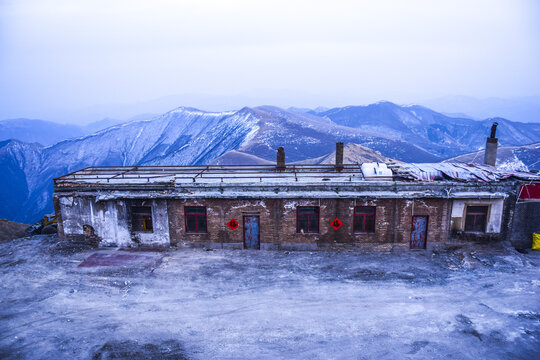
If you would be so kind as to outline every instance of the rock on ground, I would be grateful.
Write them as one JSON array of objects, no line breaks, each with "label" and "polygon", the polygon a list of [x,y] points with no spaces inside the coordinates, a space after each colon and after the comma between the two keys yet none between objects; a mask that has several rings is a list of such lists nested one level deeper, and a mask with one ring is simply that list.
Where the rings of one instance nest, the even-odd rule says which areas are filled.
[{"label": "rock on ground", "polygon": [[4,219],[0,219],[0,241],[10,240],[22,237],[25,235],[25,231],[30,225],[15,222]]}]

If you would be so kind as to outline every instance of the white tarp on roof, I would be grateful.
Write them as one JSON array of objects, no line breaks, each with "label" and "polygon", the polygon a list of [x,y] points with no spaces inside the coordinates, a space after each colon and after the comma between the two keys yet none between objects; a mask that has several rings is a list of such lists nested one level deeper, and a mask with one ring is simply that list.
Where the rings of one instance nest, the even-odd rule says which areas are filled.
[{"label": "white tarp on roof", "polygon": [[540,176],[531,173],[517,172],[508,172],[495,169],[488,166],[475,164],[453,163],[411,163],[401,165],[396,169],[397,175],[408,179],[420,181],[431,181],[444,179],[445,177],[460,181],[478,181],[487,182],[498,181],[513,177],[525,180],[540,180]]}]

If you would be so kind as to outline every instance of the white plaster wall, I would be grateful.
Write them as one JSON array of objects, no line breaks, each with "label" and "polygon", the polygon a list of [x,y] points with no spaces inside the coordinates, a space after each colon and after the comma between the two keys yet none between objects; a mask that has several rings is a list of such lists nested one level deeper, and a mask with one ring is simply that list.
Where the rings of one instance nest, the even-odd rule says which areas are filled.
[{"label": "white plaster wall", "polygon": [[126,209],[126,204],[122,201],[111,201],[97,202],[92,198],[70,197],[60,197],[59,199],[63,225],[65,235],[83,235],[83,225],[89,225],[93,227],[96,235],[102,239],[99,246],[120,246],[125,247],[134,245],[128,227]]},{"label": "white plaster wall", "polygon": [[500,233],[501,229],[504,199],[487,199],[483,200],[473,199],[464,199],[462,200],[454,200],[452,207],[452,216],[451,214],[452,221],[451,228],[456,230],[463,231],[465,226],[465,210],[467,205],[489,205],[488,216],[488,222],[486,228],[486,233]]},{"label": "white plaster wall", "polygon": [[170,244],[169,223],[168,218],[167,201],[163,199],[152,199],[144,202],[144,206],[151,206],[152,210],[153,232],[135,232],[134,235],[140,243],[141,245],[152,246],[169,246]]},{"label": "white plaster wall", "polygon": [[95,203],[94,202],[90,202],[91,221],[90,225],[94,228],[96,235],[102,238],[100,246],[111,246],[128,247],[134,245],[129,230],[127,220],[127,213],[125,201],[117,200],[119,201],[107,201]]}]

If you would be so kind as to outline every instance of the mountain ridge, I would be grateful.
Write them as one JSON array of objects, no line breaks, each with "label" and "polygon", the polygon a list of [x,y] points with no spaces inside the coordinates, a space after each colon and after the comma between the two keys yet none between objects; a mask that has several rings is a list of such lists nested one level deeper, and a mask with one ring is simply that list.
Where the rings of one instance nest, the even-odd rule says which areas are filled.
[{"label": "mountain ridge", "polygon": [[[0,172],[9,174],[0,185],[0,195],[4,200],[0,209],[0,216],[23,222],[33,222],[44,213],[52,211],[52,179],[73,171],[90,166],[173,165],[202,165],[225,161],[244,161],[274,163],[277,147],[284,145],[289,163],[303,161],[331,155],[337,141],[358,144],[374,151],[373,160],[380,156],[407,162],[434,162],[442,160],[443,156],[433,150],[447,149],[448,153],[464,152],[475,150],[484,143],[489,130],[483,130],[490,120],[482,126],[476,143],[460,143],[461,150],[456,150],[454,135],[464,136],[465,130],[454,134],[446,127],[441,130],[450,140],[443,144],[430,143],[418,126],[431,120],[417,114],[421,112],[430,114],[431,109],[414,107],[408,108],[385,102],[370,105],[371,117],[377,114],[379,125],[386,124],[381,133],[372,132],[373,128],[349,127],[337,122],[335,114],[357,111],[350,119],[352,125],[361,120],[362,107],[335,108],[318,113],[307,113],[287,110],[272,106],[244,107],[236,111],[210,112],[188,107],[178,107],[151,119],[136,120],[112,126],[89,135],[61,141],[53,145],[45,146],[13,140],[0,143]],[[470,119],[458,119],[453,126],[473,126]],[[515,131],[501,131],[500,141],[504,143]],[[502,118],[500,128],[521,126]],[[391,126],[402,130],[397,136],[387,129]],[[449,119],[443,115],[433,112],[435,117]],[[402,124],[391,124],[394,119]]]}]

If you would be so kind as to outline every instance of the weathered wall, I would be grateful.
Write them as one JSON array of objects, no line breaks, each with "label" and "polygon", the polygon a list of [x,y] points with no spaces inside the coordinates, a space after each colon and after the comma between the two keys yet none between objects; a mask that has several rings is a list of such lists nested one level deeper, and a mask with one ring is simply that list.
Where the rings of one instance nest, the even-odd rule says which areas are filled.
[{"label": "weathered wall", "polygon": [[[243,248],[243,215],[259,215],[261,248],[296,248],[300,249],[333,248],[349,245],[390,248],[392,244],[404,246],[409,245],[413,215],[428,215],[428,245],[432,242],[442,242],[446,240],[448,232],[448,201],[444,199],[419,199],[415,200],[389,199],[356,200],[352,199],[299,199],[289,200],[281,199],[247,200],[206,199],[197,201],[189,200],[168,200],[170,232],[172,244]],[[301,234],[296,232],[296,210],[297,206],[320,206],[319,233],[314,234],[310,233]],[[206,234],[189,234],[185,232],[184,206],[207,206],[207,230]],[[376,225],[374,233],[355,234],[353,228],[353,212],[355,206],[376,206]],[[240,225],[237,230],[230,230],[225,224],[232,218],[236,219]],[[330,224],[337,216],[344,225],[335,231]]]},{"label": "weathered wall", "polygon": [[[358,247],[389,249],[395,246],[409,248],[413,216],[428,216],[427,246],[458,240],[489,240],[500,239],[503,215],[507,210],[502,199],[488,200],[451,200],[439,198],[401,199],[259,199],[203,199],[195,200],[175,199],[115,200],[95,201],[93,197],[63,197],[56,198],[55,205],[60,209],[61,221],[60,231],[62,236],[74,238],[85,235],[84,225],[90,225],[101,245],[134,246],[203,246],[229,248],[243,248],[243,215],[258,215],[260,220],[260,241],[262,249],[304,249]],[[486,204],[490,206],[487,229],[489,233],[472,235],[463,233],[465,208],[468,204],[473,205]],[[316,206],[320,207],[319,233],[296,233],[296,210],[298,206]],[[205,206],[207,210],[207,233],[197,234],[185,233],[184,206]],[[376,206],[375,233],[354,233],[354,206]],[[151,206],[154,232],[136,232],[131,228],[131,206]],[[233,218],[238,221],[239,227],[235,230],[228,229],[226,223]],[[337,216],[344,224],[335,231],[330,224]]]},{"label": "weathered wall", "polygon": [[428,216],[427,235],[427,246],[429,247],[434,243],[442,243],[448,240],[448,229],[449,217],[448,219],[449,200],[445,199],[415,199],[411,200],[405,199],[398,199],[397,206],[395,234],[396,244],[403,246],[409,246],[412,228],[412,221],[413,216]]},{"label": "weathered wall", "polygon": [[530,248],[532,244],[532,233],[540,233],[540,202],[521,202],[516,204],[510,233],[509,234],[509,239],[515,248]]},{"label": "weathered wall", "polygon": [[131,225],[130,206],[135,204],[130,200],[121,200],[95,201],[95,197],[81,197],[63,196],[57,198],[56,203],[61,217],[60,236],[65,239],[84,239],[90,237],[94,238],[102,246],[115,246],[126,247],[144,245],[161,245],[165,246],[169,245],[169,233],[166,200],[154,200],[140,201],[136,203],[152,207],[152,211],[154,226],[154,232],[148,233],[132,232]]},{"label": "weathered wall", "polygon": [[[451,239],[455,241],[467,241],[484,242],[505,240],[506,231],[502,228],[503,220],[511,221],[511,216],[509,213],[510,202],[507,198],[505,206],[505,199],[465,199],[461,200],[454,200],[452,206],[450,230],[451,228]],[[465,232],[466,207],[475,205],[484,206],[488,205],[488,216],[485,233],[477,233]]]},{"label": "weathered wall", "polygon": [[466,206],[488,206],[488,221],[486,227],[486,233],[501,233],[501,226],[503,211],[503,207],[504,199],[483,200],[467,199],[465,200],[454,200],[452,207],[452,218],[451,229],[457,231],[464,231],[465,225]]},{"label": "weathered wall", "polygon": [[131,242],[131,238],[128,229],[126,207],[124,201],[111,201],[95,202],[94,197],[77,197],[68,196],[64,197],[59,197],[58,201],[61,213],[63,233],[66,238],[84,238],[85,234],[84,225],[90,226],[101,245],[108,245],[129,246]]},{"label": "weathered wall", "polygon": [[153,232],[137,232],[132,229],[131,221],[127,221],[128,229],[131,235],[131,239],[139,246],[169,246],[170,244],[169,224],[168,213],[167,200],[163,199],[151,199],[147,200],[126,200],[128,215],[128,219],[131,219],[130,211],[132,206],[150,206],[152,210],[152,214]]},{"label": "weathered wall", "polygon": [[[243,214],[260,215],[260,237],[261,247],[267,244],[275,244],[275,231],[271,231],[272,227],[272,215],[275,215],[274,208],[276,200],[232,200],[216,199],[194,200],[168,200],[169,223],[171,240],[171,244],[185,245],[216,246],[228,248],[243,248]],[[184,206],[206,206],[207,216],[207,233],[199,234],[194,234],[186,233],[185,228]],[[239,223],[239,227],[234,231],[229,229],[226,224],[232,218],[236,219]]]}]

